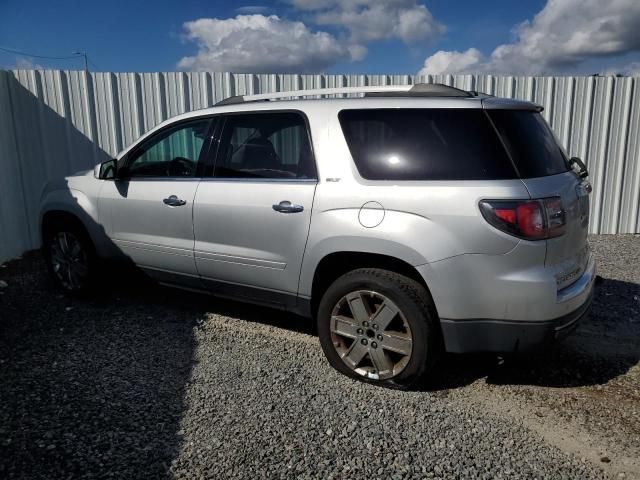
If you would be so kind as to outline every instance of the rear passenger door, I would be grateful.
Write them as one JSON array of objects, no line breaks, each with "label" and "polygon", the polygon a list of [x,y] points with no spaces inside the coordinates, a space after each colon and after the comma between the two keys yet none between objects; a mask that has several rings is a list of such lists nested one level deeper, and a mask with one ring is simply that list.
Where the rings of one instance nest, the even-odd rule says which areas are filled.
[{"label": "rear passenger door", "polygon": [[248,297],[262,302],[286,305],[295,302],[301,265],[307,238],[317,178],[309,131],[305,117],[299,112],[287,111],[225,115],[218,139],[219,143],[215,165],[199,185],[194,205],[195,256],[197,268],[203,280],[214,293]]}]

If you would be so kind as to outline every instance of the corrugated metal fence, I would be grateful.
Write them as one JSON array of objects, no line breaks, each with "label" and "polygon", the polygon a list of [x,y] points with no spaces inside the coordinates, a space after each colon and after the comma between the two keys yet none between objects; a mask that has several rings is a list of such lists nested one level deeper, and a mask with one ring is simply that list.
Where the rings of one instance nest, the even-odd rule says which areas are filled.
[{"label": "corrugated metal fence", "polygon": [[86,168],[112,156],[156,124],[179,113],[210,106],[222,99],[232,95],[303,89],[348,86],[408,84],[423,82],[437,82],[500,96],[534,101],[545,107],[544,115],[569,153],[582,158],[589,168],[594,189],[590,230],[595,233],[623,233],[640,232],[640,109],[639,78],[591,77],[499,77],[488,75],[433,76],[421,77],[405,75],[264,75],[220,73],[88,73],[76,71],[19,71],[0,71],[0,261],[16,256],[26,250],[39,246],[37,222],[39,197],[44,183],[49,179]]}]

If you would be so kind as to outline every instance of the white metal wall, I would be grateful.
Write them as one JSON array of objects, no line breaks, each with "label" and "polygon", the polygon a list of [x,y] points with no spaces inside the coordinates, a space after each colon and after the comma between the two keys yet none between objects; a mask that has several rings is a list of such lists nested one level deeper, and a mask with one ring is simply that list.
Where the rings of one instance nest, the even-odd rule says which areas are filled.
[{"label": "white metal wall", "polygon": [[423,82],[437,82],[496,95],[534,101],[545,107],[544,115],[569,153],[582,158],[589,168],[594,189],[590,230],[594,233],[640,233],[640,107],[639,78],[591,77],[500,77],[488,75],[433,76],[385,75],[262,75],[199,72],[139,73],[89,73],[74,71],[0,70],[0,261],[17,256],[26,250],[39,247],[37,222],[39,197],[45,180],[87,168],[113,155],[159,122],[182,112],[207,107],[226,97],[233,95],[315,88],[349,86],[405,84]]}]

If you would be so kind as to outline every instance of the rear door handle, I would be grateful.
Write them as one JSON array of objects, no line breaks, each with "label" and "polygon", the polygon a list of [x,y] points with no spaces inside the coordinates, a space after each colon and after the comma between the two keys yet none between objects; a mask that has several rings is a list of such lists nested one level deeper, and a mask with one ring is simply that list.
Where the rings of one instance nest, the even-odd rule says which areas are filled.
[{"label": "rear door handle", "polygon": [[304,207],[301,205],[292,204],[289,200],[284,200],[277,204],[272,205],[273,210],[282,213],[298,213],[303,211]]},{"label": "rear door handle", "polygon": [[173,206],[174,207],[179,206],[183,206],[187,203],[186,201],[179,198],[175,195],[172,195],[167,198],[163,199],[163,203],[169,206]]}]

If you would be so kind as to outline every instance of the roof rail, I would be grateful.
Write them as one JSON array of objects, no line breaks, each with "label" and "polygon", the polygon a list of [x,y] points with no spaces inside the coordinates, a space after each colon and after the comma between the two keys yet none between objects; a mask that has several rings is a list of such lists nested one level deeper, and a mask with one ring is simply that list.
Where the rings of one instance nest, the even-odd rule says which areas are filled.
[{"label": "roof rail", "polygon": [[395,96],[410,97],[473,97],[471,93],[460,89],[442,84],[429,84],[422,83],[413,85],[375,86],[346,87],[300,90],[249,95],[239,95],[226,98],[215,104],[217,106],[236,104],[240,103],[258,101],[268,101],[286,98],[294,98],[312,96],[341,95],[345,94],[381,97]]},{"label": "roof rail", "polygon": [[[423,97],[470,97],[474,96],[470,92],[446,85],[437,83],[421,83],[413,85],[408,91],[397,92],[392,96]],[[365,96],[377,96],[375,97],[387,96],[385,92],[373,92],[365,94]]]}]

